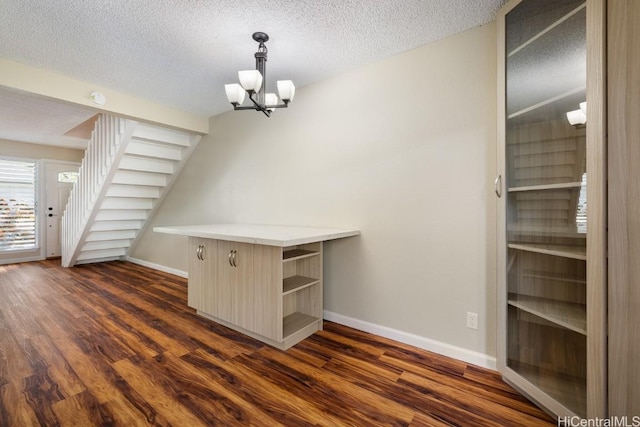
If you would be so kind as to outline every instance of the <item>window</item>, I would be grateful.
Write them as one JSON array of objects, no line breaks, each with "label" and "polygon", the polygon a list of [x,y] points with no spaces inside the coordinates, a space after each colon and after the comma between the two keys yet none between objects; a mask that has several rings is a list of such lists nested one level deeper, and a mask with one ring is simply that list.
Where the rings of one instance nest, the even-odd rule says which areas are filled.
[{"label": "window", "polygon": [[64,172],[59,172],[58,175],[58,182],[61,183],[76,183],[78,179],[79,173],[80,172],[71,171],[68,171]]},{"label": "window", "polygon": [[0,251],[5,251],[25,249],[33,249],[37,247],[36,236],[36,201],[35,197],[36,179],[36,162],[4,159],[0,158]]}]

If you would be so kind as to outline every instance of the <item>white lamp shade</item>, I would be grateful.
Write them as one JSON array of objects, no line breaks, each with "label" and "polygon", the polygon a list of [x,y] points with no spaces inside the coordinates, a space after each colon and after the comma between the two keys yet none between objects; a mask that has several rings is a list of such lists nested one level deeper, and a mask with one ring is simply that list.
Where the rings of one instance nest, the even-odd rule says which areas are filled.
[{"label": "white lamp shade", "polygon": [[263,81],[263,77],[258,70],[245,70],[243,71],[239,71],[238,74],[241,86],[247,91],[254,91],[256,92],[260,90]]},{"label": "white lamp shade", "polygon": [[295,86],[291,80],[282,80],[277,82],[277,86],[280,97],[283,101],[292,101],[294,97],[295,93]]},{"label": "white lamp shade", "polygon": [[225,91],[229,102],[233,104],[242,104],[244,101],[246,95],[246,91],[238,84],[225,84]]},{"label": "white lamp shade", "polygon": [[582,112],[583,111],[579,109],[577,110],[570,111],[566,113],[568,121],[572,125],[586,124],[586,115]]},{"label": "white lamp shade", "polygon": [[265,95],[265,105],[268,106],[273,106],[277,105],[278,101],[278,96],[274,93],[268,93],[266,94]]},{"label": "white lamp shade", "polygon": [[274,108],[268,108],[278,104],[278,98],[276,94],[274,93],[266,93],[265,96],[265,105],[269,111],[274,111]]},{"label": "white lamp shade", "polygon": [[586,102],[581,102],[579,105],[581,110],[586,117],[587,113],[587,102],[585,101]]}]

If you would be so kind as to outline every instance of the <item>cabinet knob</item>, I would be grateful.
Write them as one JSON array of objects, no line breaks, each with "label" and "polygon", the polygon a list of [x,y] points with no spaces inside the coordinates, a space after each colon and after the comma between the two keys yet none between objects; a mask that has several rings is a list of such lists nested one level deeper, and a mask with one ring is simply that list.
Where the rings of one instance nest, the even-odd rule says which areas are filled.
[{"label": "cabinet knob", "polygon": [[229,252],[228,259],[230,266],[235,267],[237,267],[236,260],[236,258],[237,250],[232,250]]},{"label": "cabinet knob", "polygon": [[197,248],[196,253],[197,258],[200,260],[204,260],[205,253],[204,252],[204,247],[203,245],[199,245]]}]

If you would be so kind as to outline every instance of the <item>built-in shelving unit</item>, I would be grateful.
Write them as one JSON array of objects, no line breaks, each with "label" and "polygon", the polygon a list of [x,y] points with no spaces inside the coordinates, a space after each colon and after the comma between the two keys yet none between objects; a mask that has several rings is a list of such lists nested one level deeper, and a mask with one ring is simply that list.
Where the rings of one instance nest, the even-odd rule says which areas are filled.
[{"label": "built-in shelving unit", "polygon": [[504,100],[501,116],[501,163],[506,190],[502,198],[504,224],[500,231],[500,298],[501,346],[499,368],[508,380],[556,415],[586,416],[587,337],[589,333],[587,325],[586,270],[587,263],[586,202],[586,127],[569,125],[566,113],[580,108],[579,104],[586,101],[586,2],[582,0],[543,3],[533,0],[514,0],[507,5],[500,18],[505,49],[501,54],[501,67],[504,72],[504,88],[498,99]]},{"label": "built-in shelving unit", "polygon": [[283,271],[282,290],[283,322],[283,337],[285,341],[306,329],[316,327],[322,330],[322,243],[314,243],[284,248],[282,254]]}]

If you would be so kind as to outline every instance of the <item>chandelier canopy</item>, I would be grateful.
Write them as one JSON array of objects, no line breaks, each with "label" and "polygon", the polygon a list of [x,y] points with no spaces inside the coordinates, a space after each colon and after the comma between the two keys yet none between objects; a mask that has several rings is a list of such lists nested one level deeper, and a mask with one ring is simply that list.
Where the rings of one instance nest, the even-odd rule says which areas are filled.
[{"label": "chandelier canopy", "polygon": [[[239,71],[238,74],[240,84],[225,84],[225,90],[228,100],[233,106],[235,110],[254,110],[263,112],[268,118],[275,108],[287,108],[289,103],[293,100],[295,93],[295,86],[291,80],[281,80],[277,81],[277,86],[279,97],[282,102],[280,105],[278,97],[275,93],[266,93],[266,72],[267,50],[265,43],[269,40],[269,36],[265,33],[261,32],[255,32],[252,37],[255,41],[259,43],[258,50],[254,56],[256,60],[256,69]],[[249,99],[254,104],[243,105],[247,94]]]}]

